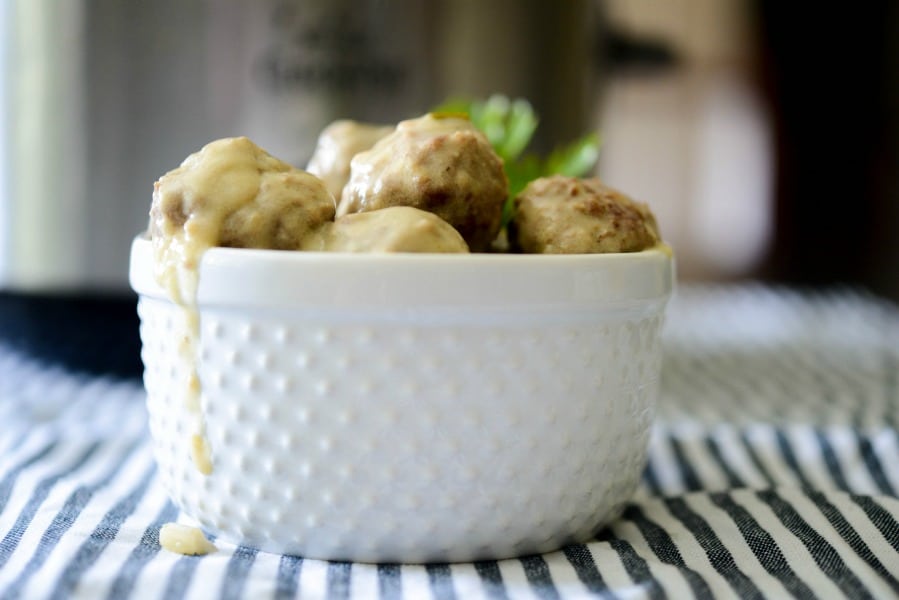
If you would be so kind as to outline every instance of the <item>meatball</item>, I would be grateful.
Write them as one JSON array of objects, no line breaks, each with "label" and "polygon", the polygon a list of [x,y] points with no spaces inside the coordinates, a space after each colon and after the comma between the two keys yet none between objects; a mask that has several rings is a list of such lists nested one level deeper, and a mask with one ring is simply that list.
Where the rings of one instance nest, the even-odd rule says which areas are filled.
[{"label": "meatball", "polygon": [[486,251],[500,229],[503,205],[508,195],[508,184],[501,160],[493,150],[487,138],[465,118],[429,115],[399,123],[395,131],[375,144],[370,150],[358,154],[352,159],[350,179],[342,193],[337,212],[338,217],[354,213],[372,211],[392,206],[409,206],[432,212],[457,229],[473,251]]},{"label": "meatball", "polygon": [[509,227],[510,242],[513,248],[528,253],[561,254],[634,252],[654,246],[661,241],[655,219],[648,207],[605,185],[598,178],[582,179],[559,176],[553,176],[534,180],[515,199],[515,216]]},{"label": "meatball", "polygon": [[321,178],[328,190],[338,200],[350,176],[350,160],[359,152],[370,149],[375,143],[393,131],[394,126],[384,126],[362,123],[349,120],[338,120],[326,127],[319,136],[315,150],[307,166],[307,171]]},{"label": "meatball", "polygon": [[315,234],[306,239],[303,246],[303,250],[313,250],[341,252],[402,253],[467,253],[469,249],[459,232],[443,220],[432,213],[411,207],[397,206],[369,212],[350,214],[337,219],[333,224],[326,224]]},{"label": "meatball", "polygon": [[155,184],[150,214],[149,234],[155,241],[181,237],[185,247],[200,249],[216,246],[277,249],[298,249],[303,238],[311,231],[334,218],[336,208],[334,199],[318,178],[274,158],[245,137],[223,139],[209,143],[198,152],[185,159],[181,166],[160,178]]}]

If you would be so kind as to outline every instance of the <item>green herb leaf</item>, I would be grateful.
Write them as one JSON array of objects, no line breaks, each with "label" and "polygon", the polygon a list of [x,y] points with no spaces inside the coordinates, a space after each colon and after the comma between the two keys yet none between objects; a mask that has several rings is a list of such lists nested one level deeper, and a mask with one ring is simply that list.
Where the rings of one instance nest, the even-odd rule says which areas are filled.
[{"label": "green herb leaf", "polygon": [[450,98],[431,110],[432,113],[465,113],[470,115],[472,101],[460,98]]},{"label": "green herb leaf", "polygon": [[538,120],[531,106],[527,101],[519,99],[512,103],[505,119],[505,129],[504,136],[498,147],[498,153],[505,161],[513,161],[517,159],[529,144],[538,125]]},{"label": "green herb leaf", "polygon": [[581,177],[587,175],[593,168],[598,160],[600,143],[598,134],[591,133],[576,141],[564,146],[554,149],[547,159],[543,173],[547,175],[560,174],[573,177]]},{"label": "green herb leaf", "polygon": [[509,180],[509,196],[514,198],[521,192],[528,183],[544,175],[544,165],[541,159],[532,153],[514,162],[506,163],[505,168],[507,176]]},{"label": "green herb leaf", "polygon": [[535,155],[531,154],[513,162],[505,162],[505,170],[509,183],[508,196],[504,204],[501,222],[503,228],[514,218],[514,200],[527,184],[541,176],[543,171],[543,165],[541,159]]}]

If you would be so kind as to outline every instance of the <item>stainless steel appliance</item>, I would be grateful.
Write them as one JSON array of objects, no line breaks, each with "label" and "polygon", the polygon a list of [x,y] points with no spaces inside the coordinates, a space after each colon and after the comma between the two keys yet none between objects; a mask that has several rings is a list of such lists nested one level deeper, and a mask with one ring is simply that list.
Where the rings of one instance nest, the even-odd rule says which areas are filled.
[{"label": "stainless steel appliance", "polygon": [[308,158],[321,127],[340,117],[387,122],[418,114],[450,95],[483,96],[496,92],[529,98],[543,117],[541,145],[572,138],[589,126],[595,103],[597,8],[593,0],[551,3],[540,0],[160,0],[145,2],[112,0],[6,0],[0,7],[0,292],[19,294],[111,294],[129,298],[125,278],[130,239],[145,226],[153,181],[212,138],[245,134],[274,154],[302,167]]}]

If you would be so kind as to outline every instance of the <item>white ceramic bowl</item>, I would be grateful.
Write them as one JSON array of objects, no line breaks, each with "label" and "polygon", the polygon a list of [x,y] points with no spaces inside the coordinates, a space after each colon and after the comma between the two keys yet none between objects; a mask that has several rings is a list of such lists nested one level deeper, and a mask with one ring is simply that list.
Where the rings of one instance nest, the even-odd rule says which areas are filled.
[{"label": "white ceramic bowl", "polygon": [[140,237],[133,244],[130,277],[139,301],[150,425],[162,481],[178,507],[220,538],[270,551],[329,559],[417,562],[501,558],[556,549],[569,542],[586,540],[617,514],[634,490],[642,470],[657,393],[660,368],[659,331],[673,279],[672,259],[659,249],[630,254],[551,256],[497,255],[358,255],[227,249],[212,249],[202,259],[199,285],[201,398],[214,470],[204,477],[187,456],[191,418],[182,401],[187,366],[178,351],[182,309],[169,301],[154,279],[150,243]]}]

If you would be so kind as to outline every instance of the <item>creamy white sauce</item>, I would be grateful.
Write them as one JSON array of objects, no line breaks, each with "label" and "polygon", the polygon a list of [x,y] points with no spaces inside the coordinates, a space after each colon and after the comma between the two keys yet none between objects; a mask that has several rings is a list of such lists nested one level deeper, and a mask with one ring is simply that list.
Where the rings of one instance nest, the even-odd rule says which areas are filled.
[{"label": "creamy white sauce", "polygon": [[159,543],[165,549],[171,552],[186,555],[204,555],[217,551],[217,547],[208,540],[199,528],[176,523],[165,523],[159,531]]},{"label": "creamy white sauce", "polygon": [[391,253],[398,252],[431,253],[469,253],[468,246],[457,230],[434,214],[408,206],[395,206],[374,211],[347,215],[338,219],[333,223],[327,223],[304,239],[302,250],[314,251],[362,253]]},{"label": "creamy white sauce", "polygon": [[189,157],[177,168],[163,176],[155,185],[151,210],[150,232],[154,249],[155,276],[172,300],[182,307],[180,355],[183,363],[189,366],[182,391],[183,403],[192,423],[188,443],[189,453],[196,468],[206,476],[213,471],[214,455],[207,436],[202,406],[202,388],[197,366],[200,341],[200,318],[196,305],[200,260],[207,249],[221,245],[249,247],[299,249],[304,236],[334,218],[335,202],[319,179],[271,156],[246,138],[228,138],[213,142]]},{"label": "creamy white sauce", "polygon": [[[202,252],[195,244],[187,244],[182,242],[176,246],[178,253],[166,252],[173,246],[160,244],[155,247],[156,277],[162,287],[169,291],[170,297],[182,307],[182,322],[180,326],[181,341],[179,345],[179,353],[182,363],[189,366],[181,393],[183,405],[190,415],[191,426],[190,441],[190,455],[196,468],[205,475],[212,473],[212,464],[209,444],[206,438],[205,420],[201,407],[202,386],[200,382],[197,364],[200,332],[200,319],[195,300],[198,281],[196,265]],[[173,256],[177,256],[182,260],[173,260]]]},{"label": "creamy white sauce", "polygon": [[[212,142],[185,160],[180,167],[166,174],[155,183],[149,225],[153,248],[156,280],[181,310],[178,352],[182,363],[188,366],[182,389],[182,403],[190,422],[190,431],[186,440],[187,451],[197,471],[209,476],[214,470],[214,451],[206,434],[202,388],[198,366],[200,346],[200,317],[197,307],[200,262],[207,249],[224,244],[248,247],[299,248],[303,237],[334,217],[335,202],[320,180],[269,155],[246,138],[232,138]],[[184,554],[203,554],[216,550],[197,528],[170,523],[160,530],[160,544],[167,549]]]}]

